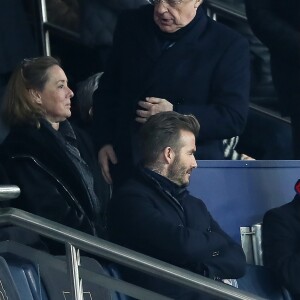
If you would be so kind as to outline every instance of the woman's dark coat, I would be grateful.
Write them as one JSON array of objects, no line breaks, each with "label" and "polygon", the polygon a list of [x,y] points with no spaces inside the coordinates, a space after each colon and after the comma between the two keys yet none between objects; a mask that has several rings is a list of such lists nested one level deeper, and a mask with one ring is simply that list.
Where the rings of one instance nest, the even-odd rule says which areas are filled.
[{"label": "woman's dark coat", "polygon": [[[96,236],[103,236],[104,232],[104,200],[107,187],[103,182],[95,156],[94,150],[89,139],[80,130],[73,127],[77,140],[77,146],[82,157],[88,165],[91,172],[94,178],[94,189],[98,199],[98,203],[94,202],[91,198],[81,174],[75,166],[73,162],[67,154],[65,145],[58,140],[52,128],[52,130],[42,122],[40,129],[34,126],[26,125],[12,128],[10,133],[1,146],[1,160],[10,178],[10,183],[18,185],[21,189],[21,193],[20,197],[12,202],[12,206],[16,207],[71,227]],[[94,213],[99,210],[95,208],[95,205],[100,206],[99,214]]]}]

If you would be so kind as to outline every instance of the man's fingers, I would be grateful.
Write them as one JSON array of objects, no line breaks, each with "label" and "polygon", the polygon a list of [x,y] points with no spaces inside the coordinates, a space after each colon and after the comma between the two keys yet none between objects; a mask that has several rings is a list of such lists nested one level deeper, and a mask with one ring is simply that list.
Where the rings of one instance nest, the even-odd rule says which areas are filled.
[{"label": "man's fingers", "polygon": [[100,162],[102,174],[104,178],[107,183],[111,184],[112,181],[109,168],[109,163],[107,155],[106,157],[101,156],[103,157],[101,157],[101,162]]},{"label": "man's fingers", "polygon": [[136,117],[135,120],[136,121],[139,123],[143,123],[142,124],[146,122],[147,120],[147,118]]},{"label": "man's fingers", "polygon": [[102,174],[105,180],[108,184],[112,184],[112,180],[110,172],[110,167],[109,163],[111,162],[111,163],[115,164],[118,162],[117,157],[113,148],[112,145],[106,145],[102,148],[101,148],[98,154],[98,158],[101,168]]},{"label": "man's fingers", "polygon": [[139,101],[138,104],[141,108],[148,110],[151,109],[151,108],[153,105],[154,104],[146,101]]},{"label": "man's fingers", "polygon": [[146,104],[148,101],[148,104],[157,104],[161,102],[163,99],[164,101],[164,99],[153,97],[146,97],[146,102],[147,100]]},{"label": "man's fingers", "polygon": [[106,182],[106,183],[111,184],[112,184],[112,180],[109,172],[105,172],[104,169],[101,169],[101,170],[103,177]]},{"label": "man's fingers", "polygon": [[114,164],[117,164],[118,160],[117,162],[117,158],[116,155],[114,151],[110,151],[112,152],[108,152],[108,157],[110,161]]},{"label": "man's fingers", "polygon": [[136,110],[136,113],[138,117],[146,118],[149,117],[149,112],[144,110]]}]

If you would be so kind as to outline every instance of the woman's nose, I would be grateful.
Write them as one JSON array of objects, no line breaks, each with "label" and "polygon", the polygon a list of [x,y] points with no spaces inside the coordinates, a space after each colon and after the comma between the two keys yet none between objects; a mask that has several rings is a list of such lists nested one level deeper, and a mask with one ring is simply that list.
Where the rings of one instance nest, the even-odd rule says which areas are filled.
[{"label": "woman's nose", "polygon": [[68,87],[69,90],[70,98],[74,97],[74,95],[73,91],[69,88]]}]

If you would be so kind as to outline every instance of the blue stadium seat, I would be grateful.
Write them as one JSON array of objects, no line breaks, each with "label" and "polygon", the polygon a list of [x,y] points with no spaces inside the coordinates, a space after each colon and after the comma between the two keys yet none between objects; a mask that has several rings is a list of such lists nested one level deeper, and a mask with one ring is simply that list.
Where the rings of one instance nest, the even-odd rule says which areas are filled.
[{"label": "blue stadium seat", "polygon": [[0,257],[0,299],[2,300],[6,299],[17,300],[21,300],[20,294],[19,293],[15,282],[10,271],[10,269],[6,261],[3,257]]},{"label": "blue stadium seat", "polygon": [[[111,263],[104,266],[104,269],[107,274],[108,275],[113,278],[117,279],[121,279],[121,275],[116,264],[112,263]],[[127,300],[134,299],[124,294],[120,293],[116,291],[111,293],[111,300]]]},{"label": "blue stadium seat", "polygon": [[[21,258],[14,256],[9,255],[4,257],[1,257],[2,263],[7,265],[6,269],[9,274],[9,278],[12,278],[13,284],[8,287],[7,292],[8,293],[14,292],[14,284],[17,290],[17,294],[19,298],[14,299],[29,300],[49,300],[36,268],[33,264]],[[3,299],[10,299],[9,297],[7,298],[4,297]]]},{"label": "blue stadium seat", "polygon": [[[7,299],[18,300],[60,300],[71,299],[71,290],[69,278],[66,267],[67,263],[66,256],[54,256],[47,253],[19,243],[14,241],[2,241],[0,244],[0,257],[7,268],[2,268],[0,263],[0,270],[4,269],[0,275],[0,300],[2,300],[1,296],[1,275],[6,269],[8,276],[2,276],[6,278],[5,285],[9,287],[9,292],[15,292],[16,296]],[[82,280],[84,300],[96,299],[107,300],[126,300],[130,299],[125,295],[101,286],[89,280],[85,276]],[[97,274],[107,275],[116,279],[120,279],[118,271],[112,264],[104,267],[96,259],[82,255],[80,259],[81,267],[85,270]]]}]

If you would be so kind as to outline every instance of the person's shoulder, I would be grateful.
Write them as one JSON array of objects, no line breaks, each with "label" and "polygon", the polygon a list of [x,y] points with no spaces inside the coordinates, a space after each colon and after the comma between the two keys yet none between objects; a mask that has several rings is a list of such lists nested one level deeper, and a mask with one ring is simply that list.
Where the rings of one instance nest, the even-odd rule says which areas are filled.
[{"label": "person's shoulder", "polygon": [[293,200],[278,207],[273,208],[269,210],[264,214],[263,223],[268,222],[271,220],[275,219],[273,218],[280,219],[286,219],[287,217],[288,216],[293,217],[291,216],[298,212],[300,208],[300,196],[296,195],[294,199]]},{"label": "person's shoulder", "polygon": [[236,41],[240,41],[248,44],[248,42],[246,38],[241,34],[235,30],[226,25],[223,24],[215,21],[210,18],[208,18],[207,25],[207,33],[209,34],[213,34],[217,36],[219,41],[222,42],[226,41],[231,42]]},{"label": "person's shoulder", "polygon": [[11,127],[9,133],[1,144],[1,155],[5,155],[10,157],[15,155],[24,154],[35,153],[41,151],[41,147],[45,146],[43,134],[41,128],[34,126],[24,124],[21,126],[15,126]]},{"label": "person's shoulder", "polygon": [[130,197],[136,196],[139,197],[139,196],[146,197],[153,194],[157,189],[156,183],[153,179],[146,175],[142,168],[136,168],[130,177],[121,184],[116,194],[120,198],[127,196]]},{"label": "person's shoulder", "polygon": [[39,134],[40,128],[26,124],[21,124],[23,125],[19,125],[13,126],[11,127],[8,134],[4,140],[3,139],[2,145],[9,145],[9,144],[18,142],[20,144],[24,142],[28,141],[34,137],[35,135]]},{"label": "person's shoulder", "polygon": [[122,183],[118,190],[118,193],[116,193],[120,195],[131,194],[136,194],[143,193],[147,187],[148,186],[135,172],[135,174],[131,176],[126,180]]}]

